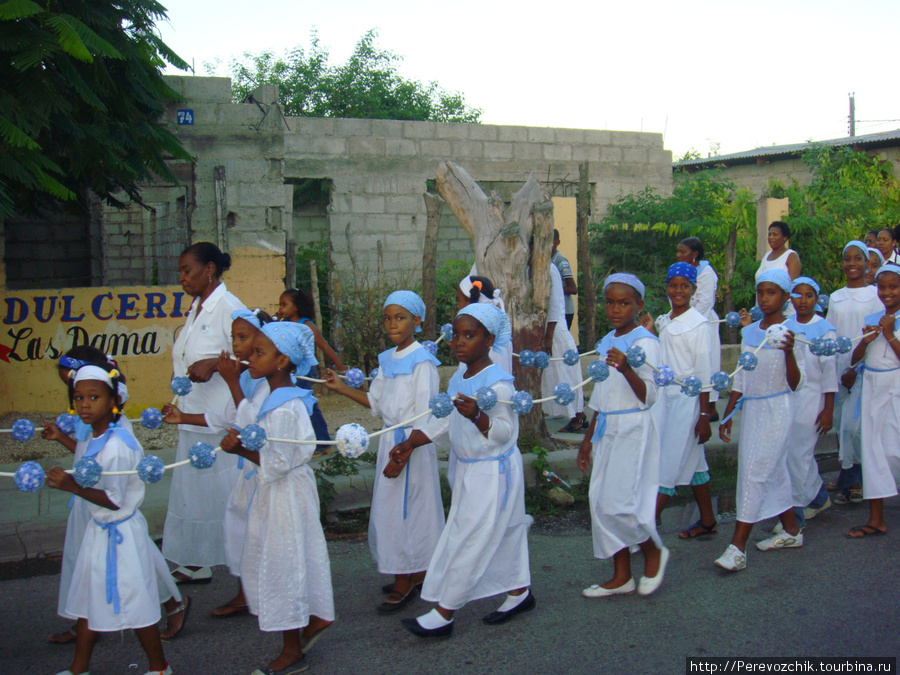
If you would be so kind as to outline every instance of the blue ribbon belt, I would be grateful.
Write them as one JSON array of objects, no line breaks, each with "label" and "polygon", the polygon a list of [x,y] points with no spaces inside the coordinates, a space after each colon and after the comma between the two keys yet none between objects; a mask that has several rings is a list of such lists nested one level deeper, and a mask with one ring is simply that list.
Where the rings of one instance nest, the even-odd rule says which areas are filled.
[{"label": "blue ribbon belt", "polygon": [[517,450],[517,446],[514,444],[504,453],[500,455],[480,458],[474,458],[468,459],[457,456],[457,461],[468,464],[487,461],[497,461],[499,465],[499,471],[500,475],[505,475],[505,491],[501,510],[505,510],[511,486],[511,476],[509,459],[513,452]]},{"label": "blue ribbon belt", "polygon": [[[405,472],[405,480],[403,504],[403,519],[407,520],[407,518],[409,483],[409,474],[410,472],[409,465],[412,459],[411,455],[404,468]],[[395,446],[407,440],[407,436],[406,431],[413,428],[410,426],[394,428],[394,446]]]},{"label": "blue ribbon belt", "polygon": [[[885,373],[900,370],[900,368],[878,369],[866,366],[864,363],[860,363],[856,368],[857,369],[858,377],[864,374],[864,371],[879,373]],[[864,378],[860,383],[859,397],[856,403],[854,415],[854,419],[859,419],[861,412],[862,393]]]},{"label": "blue ribbon belt", "polygon": [[605,412],[601,411],[597,411],[597,416],[594,433],[591,439],[592,442],[599,442],[605,434],[607,426],[607,417],[611,415],[620,415],[639,412],[643,412],[648,410],[651,408],[631,408],[633,409],[628,409]]},{"label": "blue ribbon belt", "polygon": [[769,399],[785,395],[792,393],[790,389],[784,391],[762,396],[741,396],[737,401],[734,409],[722,420],[721,424],[723,424],[731,419],[737,411],[742,409],[744,401]]},{"label": "blue ribbon belt", "polygon": [[117,546],[123,542],[124,538],[117,528],[121,524],[132,518],[136,512],[132,512],[128,517],[118,521],[106,522],[94,521],[100,528],[107,531],[108,537],[108,544],[106,558],[106,598],[107,604],[113,604],[115,615],[120,613],[120,604],[117,586]]}]

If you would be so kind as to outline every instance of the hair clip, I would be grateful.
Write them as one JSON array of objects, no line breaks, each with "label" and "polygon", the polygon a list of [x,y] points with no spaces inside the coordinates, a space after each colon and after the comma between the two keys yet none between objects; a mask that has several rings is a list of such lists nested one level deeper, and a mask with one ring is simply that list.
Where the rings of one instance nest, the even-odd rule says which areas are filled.
[{"label": "hair clip", "polygon": [[73,379],[76,373],[77,372],[73,369],[70,369],[68,372],[68,376],[67,376],[69,380]]},{"label": "hair clip", "polygon": [[121,410],[116,406],[115,405],[112,409],[112,413],[116,415],[117,415],[121,413]]},{"label": "hair clip", "polygon": [[478,280],[476,280],[472,282],[472,286],[480,291],[482,290],[482,282]]},{"label": "hair clip", "polygon": [[70,407],[67,412],[70,415],[74,416],[76,413],[75,409],[71,407]]},{"label": "hair clip", "polygon": [[120,376],[120,372],[116,369],[114,367],[109,373],[109,375],[110,379],[114,379]]}]

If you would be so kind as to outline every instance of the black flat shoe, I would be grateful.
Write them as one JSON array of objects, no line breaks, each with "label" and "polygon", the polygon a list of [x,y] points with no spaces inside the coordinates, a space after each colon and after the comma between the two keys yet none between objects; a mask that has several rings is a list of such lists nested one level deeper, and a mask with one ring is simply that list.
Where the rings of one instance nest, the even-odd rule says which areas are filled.
[{"label": "black flat shoe", "polygon": [[491,625],[496,625],[504,623],[520,613],[532,610],[536,605],[536,600],[532,592],[529,589],[527,598],[510,610],[505,612],[495,611],[489,614],[483,618],[483,623]]},{"label": "black flat shoe", "polygon": [[[385,585],[381,589],[382,593],[388,595],[393,591],[394,583],[390,583]],[[421,592],[422,587],[424,582],[420,582],[414,585],[417,591]]]},{"label": "black flat shoe", "polygon": [[389,614],[397,612],[411,602],[417,596],[417,587],[413,584],[409,589],[405,596],[402,596],[398,601],[390,601],[390,595],[389,599],[383,602],[376,607],[377,612],[381,614]]},{"label": "black flat shoe", "polygon": [[410,632],[415,635],[423,638],[448,636],[452,633],[454,624],[453,622],[441,627],[433,629],[426,629],[421,626],[415,618],[407,618],[401,620],[401,625]]}]

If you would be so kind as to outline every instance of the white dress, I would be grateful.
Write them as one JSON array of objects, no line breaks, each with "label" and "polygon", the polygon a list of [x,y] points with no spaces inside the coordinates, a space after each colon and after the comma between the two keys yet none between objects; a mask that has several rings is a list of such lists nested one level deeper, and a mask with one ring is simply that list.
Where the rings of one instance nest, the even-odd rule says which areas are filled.
[{"label": "white dress", "polygon": [[[834,326],[837,336],[855,338],[861,335],[866,316],[881,310],[883,306],[878,298],[876,286],[865,286],[858,288],[843,287],[831,294],[826,320]],[[856,414],[861,378],[857,378],[855,385],[849,392],[841,384],[835,403],[835,425],[839,430],[839,448],[842,467],[847,470],[854,464],[858,464],[861,458],[860,421]],[[845,354],[838,354],[836,359],[838,381],[850,365],[852,352]]]},{"label": "white dress", "polygon": [[[297,444],[268,441],[260,451],[259,487],[251,505],[241,565],[241,580],[251,613],[258,616],[260,630],[267,632],[277,632],[305,627],[311,615],[329,621],[335,619],[329,557],[320,521],[319,500],[315,477],[308,464],[316,446],[312,444]],[[265,414],[260,424],[269,437],[316,441],[304,400],[295,397]]]},{"label": "white dress", "polygon": [[[254,464],[239,457],[236,469],[239,477],[234,483],[228,499],[223,521],[223,532],[226,562],[232,576],[240,576],[240,565],[251,501],[258,487],[258,470]],[[268,381],[264,377],[254,381],[249,375],[249,371],[244,371],[241,375],[241,387],[245,397],[237,408],[231,398],[223,412],[209,412],[204,415],[209,427],[220,432],[236,426],[242,428],[251,424],[257,424],[257,413],[270,392]],[[217,453],[217,459],[224,453]]]},{"label": "white dress", "polygon": [[[864,498],[869,499],[887,498],[898,494],[898,483],[900,479],[900,399],[900,361],[887,341],[881,333],[867,348],[862,386],[862,402],[860,415],[862,431],[862,466]],[[876,325],[884,314],[884,310],[866,318],[867,325]],[[895,331],[900,331],[900,319],[895,324]]]},{"label": "white dress", "polygon": [[[741,429],[738,444],[737,520],[746,523],[755,523],[781,514],[793,506],[791,483],[787,468],[787,447],[795,407],[786,375],[785,352],[766,346],[757,353],[758,365],[753,371],[740,370],[734,378],[733,390],[743,394]],[[760,328],[760,321],[742,329],[741,352],[752,351],[765,340],[765,331]],[[803,387],[805,378],[802,359],[797,358],[801,376],[797,391]]]},{"label": "white dress", "polygon": [[[598,415],[592,442],[592,467],[589,492],[594,556],[598,558],[609,558],[619,551],[652,539],[659,548],[662,544],[656,529],[655,516],[656,497],[659,485],[659,435],[653,415],[648,411],[657,401],[658,389],[653,379],[653,372],[647,364],[635,370],[646,386],[646,402],[641,402],[621,373],[612,367],[608,379],[595,385],[588,406],[599,413],[606,413],[606,427],[601,436],[603,415]],[[614,337],[614,330],[603,338],[599,358],[604,359],[612,345],[624,353],[632,343],[642,348],[649,363],[659,364],[659,341],[645,329],[639,327],[624,336]]]},{"label": "white dress", "polygon": [[[838,392],[838,381],[835,356],[814,356],[807,345],[797,342],[795,346],[795,355],[798,361],[802,360],[806,381],[804,387],[790,395],[793,400],[792,416],[793,421],[789,435],[787,462],[795,507],[805,507],[817,496],[822,484],[814,454],[819,435],[816,429],[816,419],[824,406],[825,394]],[[791,318],[785,324],[797,335],[802,335],[809,341],[821,337],[834,339],[837,335],[830,323],[818,316],[814,316],[808,324],[802,324]]]},{"label": "white dress", "polygon": [[[689,485],[695,473],[708,470],[703,443],[699,443],[695,431],[700,412],[700,397],[690,397],[683,394],[677,385],[669,385],[661,391],[652,413],[655,417],[660,436],[660,461],[659,486],[670,489],[680,485]],[[709,353],[711,348],[709,325],[705,317],[693,307],[673,320],[667,315],[660,316],[656,324],[660,329],[660,362],[671,367],[677,380],[681,381],[689,375],[696,375],[704,385],[709,383],[712,374]]]},{"label": "white dress", "polygon": [[[555,266],[550,265],[551,281],[550,300],[547,317],[547,323],[556,322],[553,340],[551,357],[561,359],[568,350],[577,350],[577,346],[566,324],[564,298],[562,280],[559,272]],[[543,372],[541,380],[541,398],[552,396],[555,386],[562,381],[574,387],[582,381],[582,371],[580,362],[572,366],[567,365],[561,360],[555,361],[551,360],[550,364]],[[582,387],[575,390],[575,400],[566,406],[561,406],[552,400],[542,403],[544,412],[551,417],[564,416],[568,419],[574,418],[576,414],[584,411],[584,396]]]},{"label": "white dress", "polygon": [[[159,592],[154,552],[160,553],[149,536],[146,521],[138,509],[144,498],[145,486],[137,474],[118,476],[103,476],[94,488],[104,491],[118,510],[111,510],[85,501],[90,518],[78,551],[63,615],[71,619],[86,618],[91,630],[105,632],[141,628],[156,624],[160,618]],[[104,471],[126,471],[135,469],[143,454],[137,441],[133,439],[134,450],[115,432],[109,435],[103,448],[94,456]],[[116,573],[109,567],[108,556],[114,556]]]},{"label": "white dress", "polygon": [[[721,345],[719,327],[718,321],[719,317],[715,310],[715,306],[718,277],[715,271],[707,261],[701,261],[698,271],[696,289],[691,298],[690,305],[709,321],[708,328],[710,335],[710,343],[709,353],[712,373],[721,370]],[[712,389],[709,393],[709,401],[714,402],[719,399],[719,393]],[[708,383],[704,379],[704,384]]]},{"label": "white dress", "polygon": [[[499,403],[484,413],[492,422],[486,437],[473,423],[454,410],[449,417],[439,420],[429,416],[426,434],[432,439],[449,429],[450,442],[458,461],[452,487],[452,500],[447,522],[428,567],[421,597],[446,609],[457,610],[471,601],[531,586],[527,536],[532,519],[526,515],[524,505],[524,479],[522,458],[517,445],[519,421],[511,406]],[[460,393],[472,397],[479,388],[487,385],[496,392],[498,400],[509,401],[515,390],[511,376],[494,363],[467,380],[458,371],[451,379],[447,392],[452,396]]]},{"label": "white dress", "polygon": [[[368,533],[369,549],[382,574],[409,574],[426,570],[444,525],[444,517],[435,445],[430,443],[414,449],[402,473],[396,478],[385,478],[383,471],[390,459],[390,452],[396,444],[406,439],[413,430],[423,428],[428,417],[415,421],[409,428],[402,428],[378,437],[378,448]],[[399,353],[396,349],[388,350],[379,355],[379,371],[371,384],[368,395],[372,415],[382,418],[385,427],[393,426],[429,410],[429,400],[439,391],[440,381],[436,366],[438,360],[416,341]]]},{"label": "white dress", "polygon": [[[226,563],[222,525],[228,496],[238,475],[235,456],[221,452],[212,468],[200,471],[188,465],[173,469],[168,509],[163,536],[163,556],[179,565],[208,566]],[[231,312],[245,306],[220,283],[206,300],[198,313],[199,298],[194,299],[185,324],[176,338],[172,351],[174,376],[185,376],[188,366],[203,359],[218,357],[222,350],[231,350]],[[207,383],[193,383],[190,393],[178,399],[178,407],[182,412],[200,414],[210,411],[224,410],[232,395],[219,373],[215,373]],[[186,460],[191,447],[200,441],[216,446],[223,434],[211,428],[191,425],[180,425],[176,461]]]},{"label": "white dress", "polygon": [[[72,496],[70,500],[70,509],[68,517],[61,563],[60,586],[58,601],[58,614],[65,617],[65,607],[78,552],[91,517],[85,500]],[[160,603],[172,598],[180,603],[182,597],[175,581],[171,575],[168,565],[156,546],[151,551],[156,569]],[[92,436],[92,429],[79,421],[75,425],[85,427],[86,435],[76,433],[76,447],[73,458],[73,466],[82,459]],[[123,415],[119,421],[120,426],[129,433],[133,433],[132,421]]]}]

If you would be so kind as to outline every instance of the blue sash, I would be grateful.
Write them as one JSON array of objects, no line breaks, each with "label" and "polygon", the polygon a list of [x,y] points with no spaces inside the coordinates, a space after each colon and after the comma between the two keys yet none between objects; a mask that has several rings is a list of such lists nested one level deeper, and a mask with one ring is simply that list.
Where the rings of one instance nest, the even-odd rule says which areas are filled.
[{"label": "blue sash", "polygon": [[513,452],[518,450],[517,446],[514,443],[507,451],[500,455],[480,458],[464,458],[457,456],[457,460],[462,463],[469,464],[488,461],[497,461],[499,466],[499,474],[505,476],[505,491],[501,510],[505,510],[511,486],[511,475],[509,459]]},{"label": "blue sash", "polygon": [[123,542],[124,538],[117,528],[121,524],[129,520],[135,515],[136,511],[126,518],[118,521],[106,522],[94,521],[99,527],[107,532],[108,538],[106,560],[106,598],[107,604],[113,604],[115,614],[120,614],[120,601],[117,586],[117,546]]},{"label": "blue sash", "polygon": [[737,411],[742,409],[744,401],[751,400],[758,400],[774,398],[792,393],[791,389],[763,396],[741,396],[736,402],[735,408],[722,420],[723,424],[732,418]]},{"label": "blue sash", "polygon": [[591,439],[592,442],[599,442],[605,434],[607,426],[607,417],[610,415],[620,415],[632,413],[643,412],[650,410],[650,406],[646,408],[637,408],[627,409],[605,412],[601,411],[597,411],[597,415],[594,433]]}]

